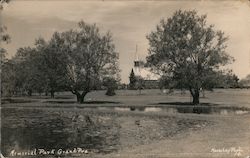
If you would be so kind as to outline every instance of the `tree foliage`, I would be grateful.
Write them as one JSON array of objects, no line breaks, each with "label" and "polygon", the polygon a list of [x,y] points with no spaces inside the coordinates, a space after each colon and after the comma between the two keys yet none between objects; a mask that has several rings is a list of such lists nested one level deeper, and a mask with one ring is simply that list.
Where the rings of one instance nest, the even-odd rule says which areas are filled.
[{"label": "tree foliage", "polygon": [[[13,79],[15,75],[14,70],[13,63],[9,62],[6,58],[7,51],[3,47],[3,43],[9,43],[10,41],[10,36],[6,33],[7,29],[8,28],[0,23],[0,71],[1,89],[1,96],[3,92],[3,88],[7,90],[6,93],[6,95],[12,95],[13,93],[14,85],[9,85],[8,82],[2,82],[3,78],[8,80],[9,79]],[[0,0],[0,13],[2,12],[4,7],[3,7],[7,2],[8,4],[10,0]],[[3,69],[4,68],[6,68],[10,70],[9,72]],[[6,76],[3,76],[3,72],[6,73]],[[9,81],[12,82],[13,82],[13,80]]]},{"label": "tree foliage", "polygon": [[9,3],[11,1],[9,0],[0,0],[0,11],[3,10],[5,4]]},{"label": "tree foliage", "polygon": [[36,57],[36,52],[34,48],[28,47],[23,47],[25,48],[20,48],[18,49],[16,54],[13,59],[11,59],[15,64],[16,84],[16,88],[15,88],[17,92],[26,93],[26,92],[30,95],[32,95],[32,91],[36,90],[35,89],[36,84],[37,81],[35,76],[36,70],[35,64],[40,61],[35,61]]},{"label": "tree foliage", "polygon": [[79,29],[76,30],[72,30],[61,33],[62,44],[60,48],[60,52],[64,52],[66,56],[64,64],[68,68],[65,74],[67,78],[66,83],[67,83],[66,88],[70,91],[77,96],[77,100],[82,103],[86,94],[92,90],[98,88],[97,85],[100,85],[105,77],[111,77],[117,79],[119,78],[118,58],[118,54],[115,50],[111,34],[108,32],[103,35],[100,33],[99,29],[95,24],[91,25],[85,23],[82,20],[79,24]]},{"label": "tree foliage", "polygon": [[50,92],[52,98],[54,98],[54,93],[57,92],[64,90],[64,88],[67,77],[65,76],[67,69],[65,62],[67,62],[65,53],[64,52],[63,53],[61,48],[63,44],[63,39],[61,39],[61,35],[57,32],[56,32],[52,35],[51,39],[47,42],[43,39],[41,38],[36,41],[36,47],[38,54],[40,62],[37,65],[37,69],[39,73],[41,76],[40,78],[41,82],[46,81],[44,84],[45,89],[43,89],[47,92]]},{"label": "tree foliage", "polygon": [[244,78],[240,80],[239,85],[240,83],[240,87],[245,88],[250,88],[250,74],[248,75]]},{"label": "tree foliage", "polygon": [[6,58],[6,54],[7,54],[6,50],[2,47],[3,42],[4,43],[8,44],[10,41],[10,36],[6,33],[7,29],[5,26],[0,26],[0,46],[1,44],[0,51],[0,55],[1,65],[5,62]]},{"label": "tree foliage", "polygon": [[[7,27],[1,24],[0,25],[0,47],[1,45],[0,50],[0,55],[1,63],[3,63],[5,59],[6,55],[6,51],[3,47],[2,49],[2,44],[4,43],[8,43],[10,42],[10,38],[9,34],[6,33],[7,29]],[[3,10],[3,5],[7,3],[9,3],[10,0],[0,0],[0,14]]]},{"label": "tree foliage", "polygon": [[17,79],[16,75],[16,71],[15,69],[16,67],[12,60],[8,60],[2,64],[1,69],[1,95],[10,96],[11,96],[15,93],[16,83],[16,79]]},{"label": "tree foliage", "polygon": [[156,30],[151,32],[147,37],[150,45],[149,52],[147,59],[147,65],[150,66],[152,71],[161,75],[163,75],[176,87],[188,89],[193,97],[193,104],[199,104],[199,88],[207,89],[211,89],[216,81],[213,79],[220,70],[220,67],[225,65],[234,60],[226,52],[226,42],[228,39],[222,31],[216,31],[213,25],[208,25],[206,21],[206,15],[199,16],[196,11],[185,11],[179,10],[174,13],[174,15],[166,20],[161,20],[160,24],[156,26]]},{"label": "tree foliage", "polygon": [[105,94],[109,96],[114,96],[116,94],[115,91],[118,87],[118,83],[117,79],[112,78],[110,77],[106,77],[105,79],[104,77],[103,83],[103,87],[104,85],[107,89],[106,93]]},{"label": "tree foliage", "polygon": [[136,84],[137,80],[133,69],[132,69],[129,77],[129,81],[130,81],[129,85],[129,89],[136,89]]},{"label": "tree foliage", "polygon": [[218,81],[218,82],[216,87],[223,88],[239,88],[240,86],[239,79],[237,75],[236,75],[231,71],[229,71],[225,73],[220,75]]}]

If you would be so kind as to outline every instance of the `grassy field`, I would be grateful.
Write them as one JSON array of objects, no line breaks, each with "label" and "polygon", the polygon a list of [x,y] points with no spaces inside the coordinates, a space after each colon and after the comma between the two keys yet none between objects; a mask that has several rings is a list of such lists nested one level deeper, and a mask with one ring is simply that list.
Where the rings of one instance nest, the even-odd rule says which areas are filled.
[{"label": "grassy field", "polygon": [[1,151],[5,156],[9,156],[12,150],[21,152],[39,149],[51,150],[80,148],[88,150],[88,154],[74,153],[66,153],[61,155],[55,154],[39,154],[39,156],[46,157],[56,157],[61,156],[70,157],[74,156],[91,157],[202,157],[234,157],[235,152],[229,153],[212,153],[211,148],[226,148],[239,147],[243,150],[240,156],[247,156],[250,152],[250,136],[249,131],[250,127],[248,110],[250,107],[250,90],[222,90],[218,89],[213,92],[206,92],[205,97],[201,99],[201,109],[209,108],[209,112],[199,114],[186,111],[183,107],[194,108],[189,104],[190,100],[190,95],[187,91],[184,95],[179,91],[169,94],[162,93],[160,90],[144,90],[141,94],[137,91],[122,90],[118,91],[116,96],[109,97],[104,95],[106,91],[96,91],[89,93],[86,97],[87,104],[79,104],[75,103],[75,97],[69,93],[62,93],[56,94],[55,100],[44,96],[18,97],[4,100],[1,110]]}]

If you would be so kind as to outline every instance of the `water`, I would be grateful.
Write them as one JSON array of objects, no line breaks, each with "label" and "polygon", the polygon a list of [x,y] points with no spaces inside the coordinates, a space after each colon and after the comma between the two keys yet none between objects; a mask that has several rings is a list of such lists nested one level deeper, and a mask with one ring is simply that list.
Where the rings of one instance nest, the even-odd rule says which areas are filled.
[{"label": "water", "polygon": [[88,107],[91,108],[96,108],[100,110],[105,110],[124,111],[130,111],[149,112],[161,112],[174,113],[172,114],[179,113],[185,113],[204,114],[210,114],[229,115],[237,115],[248,114],[249,112],[249,111],[243,108],[229,107],[222,107],[204,106],[170,106],[166,107],[162,106],[156,107],[158,106],[152,107],[135,107],[131,106],[133,107]]}]

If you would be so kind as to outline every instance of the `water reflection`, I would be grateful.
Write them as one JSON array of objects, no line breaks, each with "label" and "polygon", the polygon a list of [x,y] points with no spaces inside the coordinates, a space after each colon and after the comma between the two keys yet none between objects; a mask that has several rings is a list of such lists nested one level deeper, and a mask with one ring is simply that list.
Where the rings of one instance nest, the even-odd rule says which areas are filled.
[{"label": "water reflection", "polygon": [[250,113],[249,112],[247,109],[234,107],[222,107],[204,106],[164,106],[156,107],[158,106],[152,107],[147,107],[141,106],[135,107],[137,106],[133,106],[129,107],[93,107],[91,108],[96,108],[100,110],[106,110],[125,111],[132,111],[151,112],[158,112],[177,113],[187,113],[206,114],[218,114],[223,115],[234,114],[238,115]]}]

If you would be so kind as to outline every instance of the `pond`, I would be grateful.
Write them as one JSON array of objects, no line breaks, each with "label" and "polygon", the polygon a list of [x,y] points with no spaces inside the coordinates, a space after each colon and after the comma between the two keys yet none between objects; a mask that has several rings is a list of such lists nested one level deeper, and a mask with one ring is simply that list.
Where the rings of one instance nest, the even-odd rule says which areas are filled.
[{"label": "pond", "polygon": [[[140,106],[134,106],[118,105],[122,103],[118,102],[104,101],[88,101],[90,102],[86,102],[83,104],[73,104],[69,106],[62,106],[65,108],[70,108],[74,107],[84,109],[84,108],[97,109],[103,110],[122,111],[130,111],[151,112],[157,112],[178,113],[184,113],[205,114],[210,114],[229,115],[234,114],[238,115],[245,114],[249,113],[250,110],[248,108],[231,106],[220,106],[216,104],[206,103],[200,103],[199,105],[195,105],[195,107],[192,103],[188,102],[175,102],[159,103],[154,105]],[[48,103],[59,104],[61,105],[70,103],[72,102],[60,101],[53,101],[49,102],[45,102]],[[50,105],[51,108],[54,105]],[[76,103],[77,102],[73,102],[71,103]],[[98,104],[100,105],[95,105]],[[111,105],[113,106],[108,106]]]},{"label": "pond", "polygon": [[121,107],[87,107],[90,108],[95,108],[101,110],[105,110],[124,111],[129,111],[148,112],[161,112],[174,113],[172,114],[179,113],[185,113],[204,114],[210,114],[229,115],[237,115],[248,114],[249,112],[249,110],[245,108],[235,107],[226,107],[208,106],[146,106],[148,107],[142,106],[137,106],[139,107],[133,106],[129,107],[125,107],[119,106]]}]

